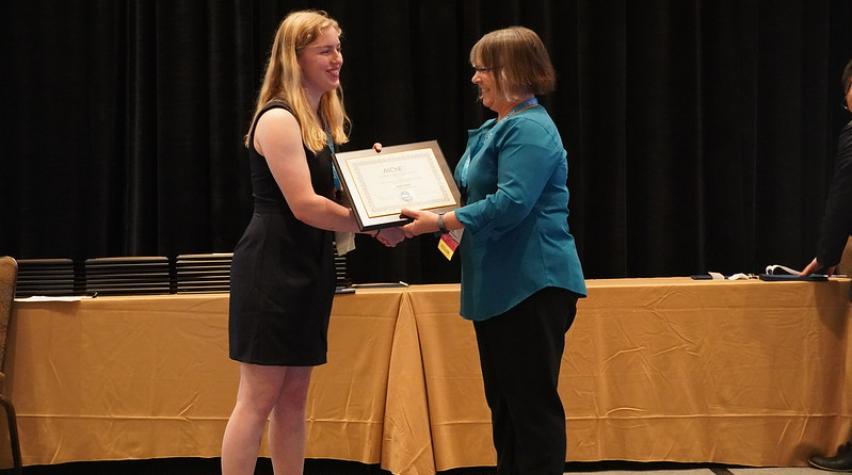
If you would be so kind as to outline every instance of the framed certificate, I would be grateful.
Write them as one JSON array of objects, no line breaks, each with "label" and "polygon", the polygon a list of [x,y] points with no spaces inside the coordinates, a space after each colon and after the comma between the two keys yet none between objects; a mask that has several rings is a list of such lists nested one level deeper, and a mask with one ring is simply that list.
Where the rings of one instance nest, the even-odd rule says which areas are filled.
[{"label": "framed certificate", "polygon": [[433,211],[440,214],[459,207],[460,195],[437,141],[424,142],[385,147],[380,154],[370,149],[335,154],[334,159],[343,187],[350,202],[361,230],[369,230],[401,225],[411,220],[400,217],[400,211],[404,208]]}]

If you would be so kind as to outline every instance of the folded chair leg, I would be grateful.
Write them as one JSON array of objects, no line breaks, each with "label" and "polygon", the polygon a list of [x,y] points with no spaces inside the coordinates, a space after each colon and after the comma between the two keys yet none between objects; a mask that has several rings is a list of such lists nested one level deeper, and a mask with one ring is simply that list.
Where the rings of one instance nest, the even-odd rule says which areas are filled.
[{"label": "folded chair leg", "polygon": [[7,424],[9,428],[10,437],[13,460],[14,474],[22,474],[22,463],[19,438],[17,428],[16,419],[16,415],[13,404],[0,394],[0,403],[4,407],[7,417]]}]

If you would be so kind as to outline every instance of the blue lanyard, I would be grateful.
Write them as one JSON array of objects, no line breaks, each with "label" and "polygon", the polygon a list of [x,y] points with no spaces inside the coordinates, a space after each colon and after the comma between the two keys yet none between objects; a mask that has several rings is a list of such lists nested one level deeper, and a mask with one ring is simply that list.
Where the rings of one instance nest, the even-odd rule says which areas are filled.
[{"label": "blue lanyard", "polygon": [[467,187],[468,176],[470,160],[470,151],[465,151],[460,164],[459,180],[459,184],[463,191],[465,191]]},{"label": "blue lanyard", "polygon": [[[477,141],[475,150],[466,150],[460,162],[459,183],[460,187],[466,192],[468,181],[469,168],[471,160],[471,156],[477,152],[481,143],[481,139]],[[522,102],[515,106],[504,118],[504,119],[509,117],[529,108],[535,107],[539,104],[538,99],[534,96],[529,99]]]},{"label": "blue lanyard", "polygon": [[[341,185],[338,173],[335,166],[334,160],[332,160],[331,163],[332,177],[333,181],[334,189],[338,191],[341,190]],[[332,139],[331,134],[327,132],[326,134],[327,140],[327,146],[330,150],[333,156],[336,152],[335,145]]]},{"label": "blue lanyard", "polygon": [[539,104],[538,99],[534,96],[522,102],[517,105],[511,110],[507,116],[517,113],[526,108],[535,106]]}]

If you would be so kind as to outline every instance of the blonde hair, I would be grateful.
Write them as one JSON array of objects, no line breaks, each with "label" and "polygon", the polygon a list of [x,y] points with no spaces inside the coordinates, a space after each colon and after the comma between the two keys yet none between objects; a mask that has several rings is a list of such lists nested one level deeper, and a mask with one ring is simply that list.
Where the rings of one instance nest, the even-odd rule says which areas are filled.
[{"label": "blonde hair", "polygon": [[471,48],[469,59],[472,65],[493,70],[496,92],[507,99],[514,99],[518,96],[530,93],[537,95],[553,92],[556,83],[555,72],[544,44],[535,32],[525,27],[514,26],[507,28],[493,31],[486,34]]},{"label": "blonde hair", "polygon": [[[334,28],[339,34],[343,32],[336,21],[320,10],[305,10],[290,13],[281,23],[275,35],[264,78],[258,97],[254,116],[255,120],[263,107],[271,100],[280,99],[289,105],[300,126],[303,142],[315,154],[321,151],[327,144],[325,126],[328,130],[334,142],[340,144],[348,142],[348,130],[350,122],[343,105],[343,92],[341,86],[324,94],[320,99],[318,115],[322,123],[319,122],[311,107],[302,85],[301,69],[298,62],[298,55],[301,49],[308,45],[321,35],[326,28]],[[248,147],[249,135],[245,140]]]}]

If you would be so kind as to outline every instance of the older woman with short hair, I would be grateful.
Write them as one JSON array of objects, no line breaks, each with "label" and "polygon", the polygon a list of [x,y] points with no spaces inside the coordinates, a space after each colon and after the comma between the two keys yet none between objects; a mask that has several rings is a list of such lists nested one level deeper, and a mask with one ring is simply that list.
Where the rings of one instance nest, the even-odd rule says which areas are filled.
[{"label": "older woman with short hair", "polygon": [[414,221],[403,228],[408,237],[437,231],[450,234],[441,239],[459,239],[462,262],[461,316],[474,322],[487,402],[491,410],[498,474],[562,474],[566,453],[565,414],[557,389],[565,336],[574,319],[577,299],[587,293],[573,236],[569,233],[568,220],[567,156],[557,127],[535,96],[553,91],[556,77],[546,49],[536,33],[520,26],[489,32],[474,45],[469,57],[475,72],[471,81],[479,87],[481,103],[498,115],[470,133],[467,147],[454,173],[464,200],[463,206],[442,216],[428,211],[402,210]]}]

